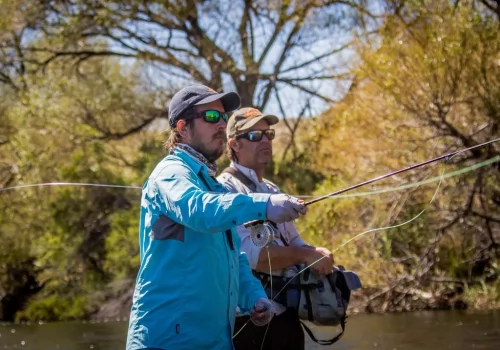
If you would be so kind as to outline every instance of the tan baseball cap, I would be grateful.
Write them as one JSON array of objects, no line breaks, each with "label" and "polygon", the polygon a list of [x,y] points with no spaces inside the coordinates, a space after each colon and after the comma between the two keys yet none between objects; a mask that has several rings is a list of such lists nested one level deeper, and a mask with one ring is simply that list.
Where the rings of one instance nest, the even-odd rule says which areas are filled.
[{"label": "tan baseball cap", "polygon": [[257,124],[260,120],[266,120],[269,125],[274,125],[279,122],[279,118],[274,115],[264,114],[258,109],[249,107],[245,107],[238,110],[233,113],[228,122],[227,127],[227,137],[229,138],[233,137],[237,134],[244,132],[250,129]]}]

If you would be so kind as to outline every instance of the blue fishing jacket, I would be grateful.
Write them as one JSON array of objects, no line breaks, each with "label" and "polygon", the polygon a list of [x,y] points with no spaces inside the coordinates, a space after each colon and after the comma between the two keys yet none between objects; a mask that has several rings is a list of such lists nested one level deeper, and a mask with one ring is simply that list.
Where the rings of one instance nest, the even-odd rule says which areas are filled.
[{"label": "blue fishing jacket", "polygon": [[261,284],[252,274],[245,254],[240,252],[240,239],[234,227],[245,222],[257,219],[266,219],[266,211],[269,194],[247,194],[231,193],[209,176],[207,167],[180,149],[174,148],[174,152],[163,159],[156,167],[144,185],[142,192],[139,235],[140,253],[140,266],[134,292],[127,339],[127,350],[143,349],[147,347],[165,349],[233,349],[232,336],[237,305],[244,313],[252,309],[257,299],[266,296]]}]

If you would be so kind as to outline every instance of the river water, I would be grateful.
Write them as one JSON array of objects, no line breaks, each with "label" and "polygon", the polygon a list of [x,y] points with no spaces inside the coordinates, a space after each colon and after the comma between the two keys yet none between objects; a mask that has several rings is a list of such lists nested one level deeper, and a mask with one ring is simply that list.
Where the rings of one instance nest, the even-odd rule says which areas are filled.
[{"label": "river water", "polygon": [[[449,349],[464,350],[477,349],[500,350],[500,311],[474,312],[444,311],[440,312],[422,312],[374,315],[354,315],[349,317],[345,335],[339,342],[330,346],[319,346],[308,339],[306,349],[315,350],[323,349],[376,350],[382,349],[395,350],[442,350]],[[0,349],[45,350],[57,349],[62,350],[124,350],[128,322],[115,320],[97,322],[74,322],[20,325],[4,324],[0,326]]]}]

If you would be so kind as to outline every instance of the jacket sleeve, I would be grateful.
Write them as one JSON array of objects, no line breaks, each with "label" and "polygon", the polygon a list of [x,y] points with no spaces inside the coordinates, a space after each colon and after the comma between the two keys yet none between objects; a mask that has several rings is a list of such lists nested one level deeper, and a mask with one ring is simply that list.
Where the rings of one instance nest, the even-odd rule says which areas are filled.
[{"label": "jacket sleeve", "polygon": [[253,309],[256,301],[260,298],[267,298],[267,296],[260,281],[252,274],[248,261],[246,254],[240,251],[239,258],[239,288],[238,305],[241,311],[241,313],[245,314],[249,312]]},{"label": "jacket sleeve", "polygon": [[168,166],[164,167],[153,180],[156,188],[154,201],[160,206],[160,210],[176,222],[198,232],[211,233],[217,233],[252,220],[266,220],[267,203],[270,195],[266,194],[215,193],[207,191],[199,185],[199,178],[190,168],[179,162],[169,162]]}]

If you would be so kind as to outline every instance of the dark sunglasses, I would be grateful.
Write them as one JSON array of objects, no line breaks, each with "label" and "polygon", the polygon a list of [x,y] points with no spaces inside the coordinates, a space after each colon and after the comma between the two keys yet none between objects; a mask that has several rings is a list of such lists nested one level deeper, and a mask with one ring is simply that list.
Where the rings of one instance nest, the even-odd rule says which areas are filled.
[{"label": "dark sunglasses", "polygon": [[268,140],[273,140],[275,137],[275,130],[273,129],[268,129],[263,131],[261,130],[256,130],[243,133],[236,135],[235,136],[236,139],[240,138],[244,138],[252,142],[260,142],[265,134]]},{"label": "dark sunglasses", "polygon": [[199,112],[195,113],[197,117],[203,117],[204,121],[205,121],[209,123],[218,123],[221,117],[226,124],[228,120],[228,116],[225,112],[221,112],[216,110],[206,110]]}]

